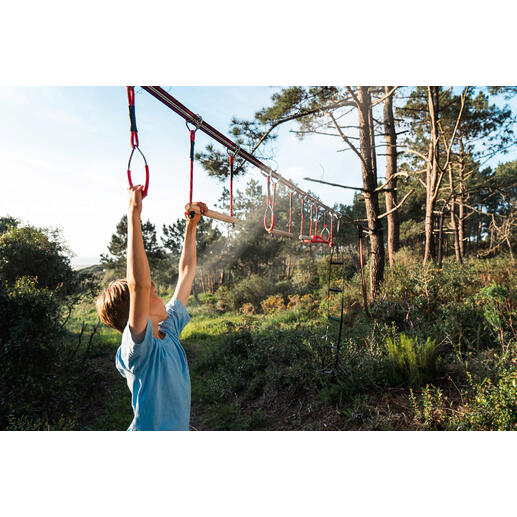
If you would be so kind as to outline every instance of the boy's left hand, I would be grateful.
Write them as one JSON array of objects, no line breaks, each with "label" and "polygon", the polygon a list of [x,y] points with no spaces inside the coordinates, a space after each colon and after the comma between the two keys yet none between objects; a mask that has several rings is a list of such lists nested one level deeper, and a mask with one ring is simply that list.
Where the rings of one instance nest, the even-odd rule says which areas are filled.
[{"label": "boy's left hand", "polygon": [[193,202],[192,205],[198,206],[200,210],[201,213],[194,213],[194,216],[191,218],[189,218],[189,212],[184,212],[187,217],[187,223],[190,224],[196,224],[200,221],[201,215],[205,215],[208,210],[208,208],[206,204],[202,202]]}]

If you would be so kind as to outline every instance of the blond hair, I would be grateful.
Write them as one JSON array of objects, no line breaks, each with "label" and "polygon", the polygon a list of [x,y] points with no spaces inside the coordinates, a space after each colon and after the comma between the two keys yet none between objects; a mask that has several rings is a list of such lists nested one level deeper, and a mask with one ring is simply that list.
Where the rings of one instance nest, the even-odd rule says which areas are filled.
[{"label": "blond hair", "polygon": [[111,282],[98,297],[96,303],[97,312],[102,322],[108,326],[117,330],[123,332],[127,324],[129,316],[129,309],[130,297],[128,284],[126,279],[120,279]]}]

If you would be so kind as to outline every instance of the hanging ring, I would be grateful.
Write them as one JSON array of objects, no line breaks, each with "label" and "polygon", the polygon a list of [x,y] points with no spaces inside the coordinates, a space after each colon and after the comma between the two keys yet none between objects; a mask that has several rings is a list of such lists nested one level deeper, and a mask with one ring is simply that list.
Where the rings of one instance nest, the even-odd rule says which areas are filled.
[{"label": "hanging ring", "polygon": [[135,149],[138,150],[144,161],[145,173],[145,183],[144,188],[142,192],[142,198],[146,197],[148,192],[149,180],[149,168],[145,157],[139,147],[133,147],[129,158],[127,170],[128,184],[129,182],[130,187],[133,187],[131,172],[131,163]]}]

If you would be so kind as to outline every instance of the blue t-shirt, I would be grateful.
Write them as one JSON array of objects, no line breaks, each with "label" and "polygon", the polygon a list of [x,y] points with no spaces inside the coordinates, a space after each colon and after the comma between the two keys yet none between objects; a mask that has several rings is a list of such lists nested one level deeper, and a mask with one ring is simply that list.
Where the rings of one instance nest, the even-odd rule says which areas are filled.
[{"label": "blue t-shirt", "polygon": [[188,312],[179,300],[172,298],[166,307],[168,318],[159,324],[159,330],[166,335],[163,339],[154,338],[151,319],[149,318],[142,343],[134,343],[128,325],[123,332],[121,344],[116,353],[116,367],[125,379],[132,394],[132,403],[134,418],[128,430],[189,430],[191,390],[188,366],[185,352],[179,341],[179,335],[190,319]]}]

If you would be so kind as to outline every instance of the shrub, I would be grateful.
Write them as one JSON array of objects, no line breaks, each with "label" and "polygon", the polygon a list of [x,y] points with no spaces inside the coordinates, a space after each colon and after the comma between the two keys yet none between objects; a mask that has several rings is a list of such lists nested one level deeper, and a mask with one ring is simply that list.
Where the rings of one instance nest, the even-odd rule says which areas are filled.
[{"label": "shrub", "polygon": [[517,377],[516,360],[512,366],[503,369],[497,382],[492,382],[488,377],[478,384],[473,383],[472,377],[468,374],[470,384],[471,396],[467,404],[458,411],[451,420],[450,428],[458,430],[517,430]]},{"label": "shrub", "polygon": [[249,303],[244,303],[239,311],[243,314],[255,314],[255,308],[253,304]]},{"label": "shrub", "polygon": [[261,302],[261,306],[262,310],[265,314],[271,314],[278,311],[286,309],[282,295],[272,295],[267,298]]},{"label": "shrub", "polygon": [[513,330],[512,319],[512,315],[514,319],[517,314],[517,292],[509,292],[509,290],[494,283],[492,285],[485,287],[474,296],[474,300],[482,309],[487,328],[493,331],[502,347],[504,347],[505,337],[505,330]]},{"label": "shrub", "polygon": [[7,282],[10,286],[14,286],[18,278],[25,276],[33,278],[33,282],[41,288],[46,288],[53,290],[61,285],[61,294],[67,294],[73,292],[77,282],[76,276],[71,268],[68,256],[70,253],[61,239],[59,232],[27,226],[28,227],[12,227],[0,236],[0,282]]},{"label": "shrub", "polygon": [[55,291],[39,288],[34,279],[22,277],[11,287],[4,285],[0,286],[0,360],[0,429],[64,429],[77,428],[81,411],[101,390],[98,372],[91,368],[84,354],[77,354],[79,345],[74,335],[74,345],[66,344],[71,337],[62,325],[61,308]]},{"label": "shrub", "polygon": [[390,384],[397,385],[401,385],[418,386],[430,381],[435,377],[437,368],[436,361],[437,358],[435,341],[430,338],[426,339],[425,343],[420,343],[417,338],[402,333],[397,337],[386,337],[385,342],[387,356],[386,373]]},{"label": "shrub", "polygon": [[250,303],[259,308],[262,299],[263,300],[273,293],[274,287],[271,281],[258,275],[252,275],[242,280],[234,285],[230,288],[226,286],[221,286],[216,293],[218,304],[218,308],[227,308],[236,311],[246,303]]}]

